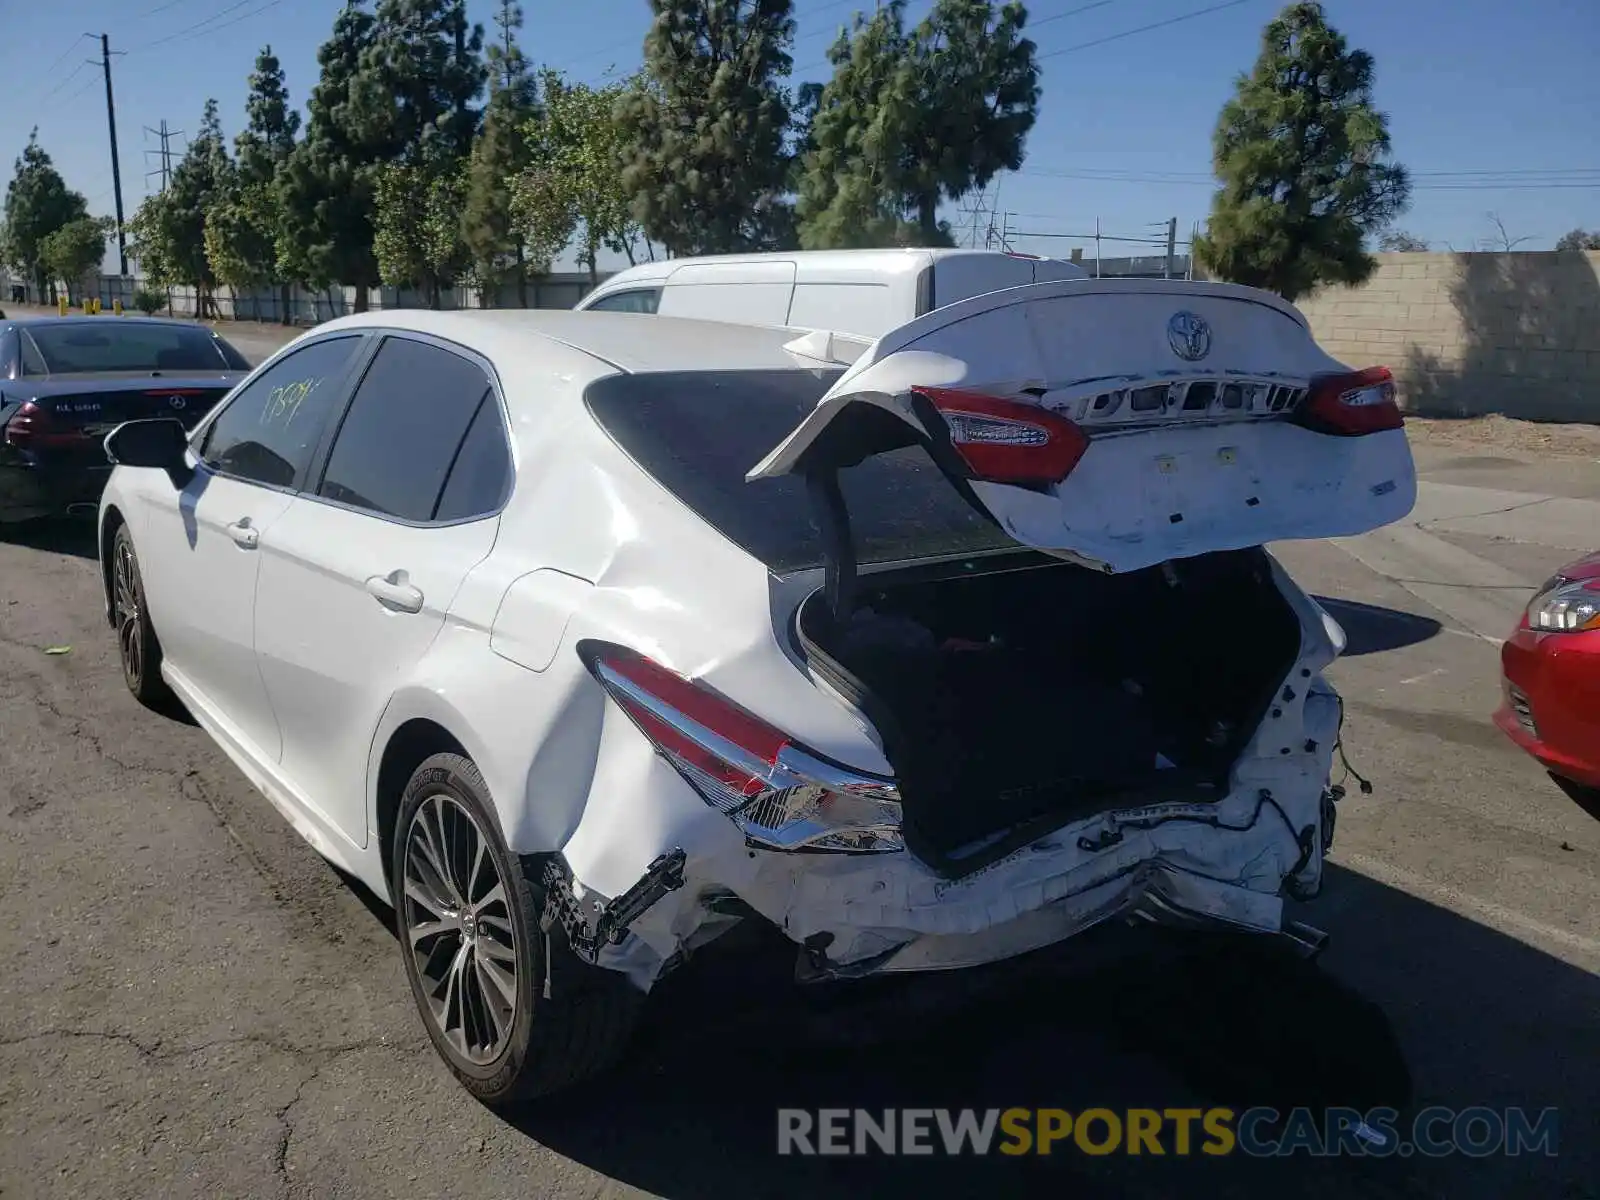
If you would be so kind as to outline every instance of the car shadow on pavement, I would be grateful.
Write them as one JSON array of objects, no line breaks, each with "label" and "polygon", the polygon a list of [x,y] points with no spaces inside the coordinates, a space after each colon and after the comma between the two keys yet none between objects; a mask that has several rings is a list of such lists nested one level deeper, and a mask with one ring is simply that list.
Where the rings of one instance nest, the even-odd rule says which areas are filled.
[{"label": "car shadow on pavement", "polygon": [[1334,618],[1345,631],[1347,644],[1342,656],[1349,657],[1397,650],[1429,640],[1441,633],[1441,623],[1426,616],[1380,606],[1323,596],[1314,596],[1315,600]]},{"label": "car shadow on pavement", "polygon": [[1550,772],[1550,778],[1562,792],[1590,817],[1600,821],[1600,789],[1585,787]]},{"label": "car shadow on pavement", "polygon": [[64,518],[0,525],[0,541],[19,546],[92,560],[98,559],[98,551],[95,520],[87,517]]},{"label": "car shadow on pavement", "polygon": [[[624,1066],[593,1085],[522,1111],[513,1123],[539,1143],[624,1183],[676,1200],[728,1196],[968,1196],[1041,1191],[1079,1196],[1286,1195],[1386,1197],[1568,1195],[1593,1161],[1508,1159],[1258,1159],[1168,1155],[1087,1155],[1067,1140],[1047,1156],[809,1157],[776,1154],[779,1108],[1056,1108],[1068,1110],[1232,1106],[1395,1108],[1414,1113],[1418,1104],[1559,1106],[1574,1127],[1593,1109],[1592,1063],[1600,1059],[1592,1015],[1600,1006],[1600,981],[1517,941],[1354,873],[1330,867],[1323,920],[1335,937],[1320,963],[1310,965],[1255,940],[1171,943],[1155,930],[1146,957],[1107,961],[1086,974],[1073,963],[1083,939],[1006,964],[1006,981],[991,967],[965,1000],[927,1011],[885,986],[869,1037],[850,1006],[821,1003],[786,981],[793,949],[706,956],[660,986],[655,1007]],[[1561,1058],[1523,1061],[1532,1021],[1545,1031],[1533,1039]],[[985,970],[935,978],[977,982]],[[1387,1012],[1366,997],[1387,996]],[[1522,1185],[1544,1170],[1533,1192]]]}]

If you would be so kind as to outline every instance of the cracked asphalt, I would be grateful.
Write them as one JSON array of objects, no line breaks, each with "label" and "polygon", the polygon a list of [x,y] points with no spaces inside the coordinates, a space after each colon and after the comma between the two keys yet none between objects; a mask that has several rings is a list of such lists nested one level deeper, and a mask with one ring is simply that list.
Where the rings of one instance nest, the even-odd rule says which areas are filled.
[{"label": "cracked asphalt", "polygon": [[[0,964],[0,1197],[664,1197],[1036,1193],[1108,1196],[1586,1197],[1600,1194],[1600,816],[1561,792],[1487,723],[1497,689],[1496,648],[1392,578],[1327,543],[1279,547],[1280,559],[1345,622],[1352,648],[1333,673],[1348,698],[1347,749],[1376,792],[1344,801],[1325,896],[1297,914],[1333,934],[1317,971],[1250,949],[1153,947],[1149,957],[1085,966],[1074,954],[1050,952],[1009,970],[958,977],[925,1006],[892,989],[850,1005],[802,996],[787,982],[792,958],[767,941],[699,959],[666,984],[627,1065],[601,1085],[505,1121],[472,1103],[437,1061],[414,1013],[383,906],[321,861],[192,724],[142,710],[125,692],[100,610],[91,540],[82,528],[0,533]],[[776,1107],[1370,1105],[1391,1101],[1561,1110],[1559,1156],[1336,1161],[1090,1157],[1071,1151],[1025,1161],[778,1159]],[[1453,541],[1531,585],[1572,554],[1562,548],[1452,533]],[[1447,479],[1488,468],[1443,457],[1428,460]],[[1508,469],[1492,473],[1495,487],[1518,488]]]}]

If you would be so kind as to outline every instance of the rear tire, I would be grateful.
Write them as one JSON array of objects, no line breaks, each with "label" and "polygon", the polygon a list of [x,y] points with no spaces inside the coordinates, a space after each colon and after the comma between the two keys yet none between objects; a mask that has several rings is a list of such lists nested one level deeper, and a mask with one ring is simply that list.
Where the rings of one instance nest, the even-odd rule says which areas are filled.
[{"label": "rear tire", "polygon": [[[621,1057],[645,999],[622,975],[584,963],[571,950],[557,926],[547,941],[539,926],[545,894],[501,840],[487,787],[474,763],[458,754],[440,753],[422,762],[404,789],[395,826],[390,883],[405,969],[418,1010],[434,1047],[464,1087],[488,1107],[505,1108],[561,1090],[602,1072]],[[545,973],[553,965],[551,997],[544,996]]]},{"label": "rear tire", "polygon": [[148,612],[139,564],[128,527],[124,525],[118,529],[113,541],[111,562],[112,574],[113,622],[117,634],[119,655],[125,682],[131,694],[144,706],[159,710],[172,701],[172,694],[161,675],[162,651]]}]

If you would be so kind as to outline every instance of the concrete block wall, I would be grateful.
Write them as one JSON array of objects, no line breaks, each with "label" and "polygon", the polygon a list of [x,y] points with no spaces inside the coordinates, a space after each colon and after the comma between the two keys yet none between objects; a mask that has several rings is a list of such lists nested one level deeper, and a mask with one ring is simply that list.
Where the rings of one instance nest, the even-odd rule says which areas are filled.
[{"label": "concrete block wall", "polygon": [[1496,413],[1532,420],[1600,423],[1600,252],[1515,252],[1507,253],[1395,253],[1378,255],[1379,268],[1363,287],[1326,289],[1297,302],[1328,353],[1352,366],[1387,365],[1395,370],[1404,406],[1422,415],[1469,416]]}]

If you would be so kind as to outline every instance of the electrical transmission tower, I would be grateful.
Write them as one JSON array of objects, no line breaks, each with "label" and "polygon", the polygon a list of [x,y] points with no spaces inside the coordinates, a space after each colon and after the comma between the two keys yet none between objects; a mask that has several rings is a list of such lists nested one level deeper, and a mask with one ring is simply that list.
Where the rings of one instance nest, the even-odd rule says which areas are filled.
[{"label": "electrical transmission tower", "polygon": [[173,131],[168,129],[167,122],[163,118],[158,129],[144,127],[144,132],[157,136],[160,140],[160,150],[145,150],[146,158],[154,154],[159,158],[160,164],[157,169],[144,173],[147,180],[158,175],[161,180],[159,191],[164,192],[171,182],[173,152],[171,148],[171,139],[182,135],[183,131]]}]

